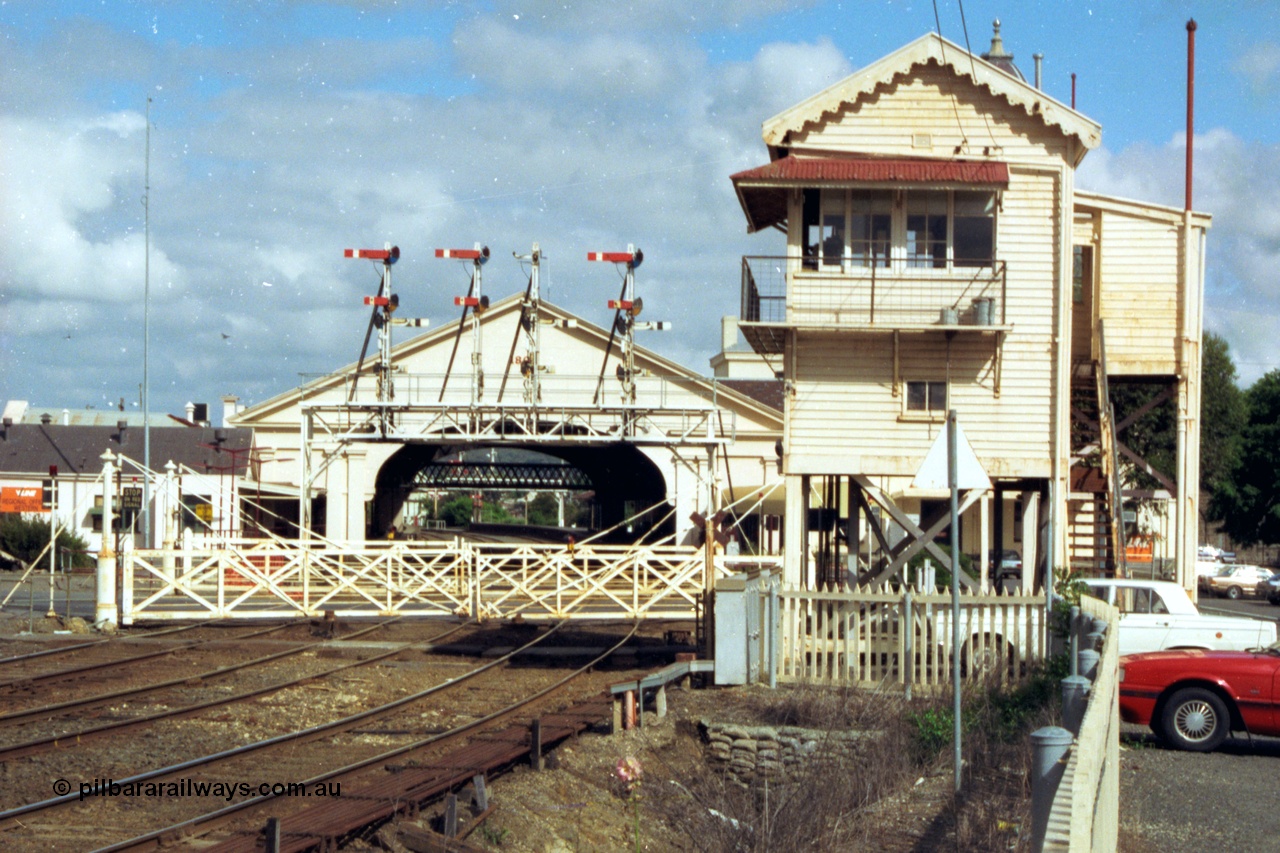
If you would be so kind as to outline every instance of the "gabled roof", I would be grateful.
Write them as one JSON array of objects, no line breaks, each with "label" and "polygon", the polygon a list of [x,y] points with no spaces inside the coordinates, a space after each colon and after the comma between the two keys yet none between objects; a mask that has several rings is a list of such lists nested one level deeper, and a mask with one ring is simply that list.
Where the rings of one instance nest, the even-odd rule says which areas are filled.
[{"label": "gabled roof", "polygon": [[[768,419],[781,421],[781,412],[749,395],[723,386],[647,348],[638,345],[635,349],[637,361],[665,375],[688,379],[692,385],[702,387],[709,399],[714,396],[731,399],[738,405],[754,410]],[[341,385],[356,368],[356,363],[352,362],[325,376],[242,410],[229,420],[241,426],[261,425],[263,421],[297,403],[302,399]],[[392,352],[393,361],[399,361],[440,344],[451,343],[458,330],[460,319],[395,345]],[[544,318],[575,321],[574,333],[596,339],[602,352],[610,338],[609,331],[543,299],[538,310]],[[492,304],[482,317],[482,324],[492,323],[507,314],[519,311],[523,293],[514,293]],[[365,359],[361,375],[368,374],[371,382],[375,360]],[[615,340],[614,352],[618,352]]]},{"label": "gabled roof", "polygon": [[1064,135],[1076,137],[1084,149],[1091,149],[1100,144],[1101,126],[1025,82],[934,33],[929,33],[763,123],[764,142],[773,148],[787,147],[789,134],[837,113],[844,105],[854,102],[859,96],[872,93],[879,85],[891,83],[897,75],[909,73],[915,67],[933,61],[963,78],[967,78],[1014,106],[1024,109],[1028,116],[1038,117],[1048,126],[1057,127]]}]

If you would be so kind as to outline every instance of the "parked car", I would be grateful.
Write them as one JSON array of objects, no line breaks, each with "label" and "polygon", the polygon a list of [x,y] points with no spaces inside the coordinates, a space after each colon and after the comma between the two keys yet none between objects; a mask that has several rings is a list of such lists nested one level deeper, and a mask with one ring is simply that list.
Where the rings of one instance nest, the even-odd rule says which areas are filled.
[{"label": "parked car", "polygon": [[1247,594],[1254,594],[1259,583],[1270,578],[1272,574],[1271,570],[1248,564],[1238,564],[1224,567],[1219,573],[1207,579],[1207,584],[1203,583],[1201,588],[1210,593],[1236,600]]},{"label": "parked car", "polygon": [[1175,648],[1241,650],[1266,646],[1277,641],[1276,622],[1242,617],[1201,614],[1184,589],[1174,582],[1133,579],[1085,579],[1089,594],[1115,605],[1120,611],[1119,634],[1119,651],[1121,655]]},{"label": "parked car", "polygon": [[1021,578],[1022,570],[1022,561],[1021,556],[1016,550],[1006,549],[1001,551],[989,550],[988,556],[991,575],[997,580],[1003,580],[1007,578]]},{"label": "parked car", "polygon": [[1265,599],[1272,604],[1276,604],[1280,605],[1280,572],[1273,572],[1270,578],[1259,583],[1256,589],[1256,595],[1260,598]]},{"label": "parked car", "polygon": [[1132,655],[1120,658],[1119,712],[1125,722],[1149,726],[1157,736],[1178,749],[1207,752],[1218,747],[1233,729],[1261,735],[1280,736],[1280,714],[1275,713],[1280,699],[1280,644],[1272,644],[1252,652],[1230,651],[1177,650]]}]

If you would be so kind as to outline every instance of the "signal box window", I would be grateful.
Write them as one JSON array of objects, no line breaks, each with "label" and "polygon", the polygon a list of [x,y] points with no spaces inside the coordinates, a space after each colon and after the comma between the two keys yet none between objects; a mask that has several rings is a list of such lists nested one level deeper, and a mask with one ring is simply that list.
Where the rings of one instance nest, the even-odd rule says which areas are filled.
[{"label": "signal box window", "polygon": [[907,381],[906,386],[905,408],[907,414],[944,416],[947,409],[947,384],[943,382]]}]

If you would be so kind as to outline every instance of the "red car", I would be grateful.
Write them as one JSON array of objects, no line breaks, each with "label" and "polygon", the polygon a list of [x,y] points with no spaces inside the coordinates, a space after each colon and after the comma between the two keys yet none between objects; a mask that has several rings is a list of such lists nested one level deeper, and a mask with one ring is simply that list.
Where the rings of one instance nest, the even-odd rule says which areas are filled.
[{"label": "red car", "polygon": [[1252,651],[1168,650],[1120,657],[1119,712],[1125,722],[1147,725],[1163,740],[1179,749],[1208,752],[1221,744],[1232,730],[1243,730],[1253,734],[1280,736],[1280,642]]}]

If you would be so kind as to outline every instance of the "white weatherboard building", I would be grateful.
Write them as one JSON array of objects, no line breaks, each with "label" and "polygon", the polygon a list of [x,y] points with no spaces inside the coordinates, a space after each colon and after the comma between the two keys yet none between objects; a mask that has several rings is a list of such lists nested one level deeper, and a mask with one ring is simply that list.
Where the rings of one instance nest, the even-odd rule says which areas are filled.
[{"label": "white weatherboard building", "polygon": [[[652,506],[645,523],[665,518],[679,543],[697,539],[698,524],[690,518],[736,502],[737,512],[758,519],[780,513],[783,501],[774,446],[781,434],[781,412],[724,382],[709,380],[639,345],[634,349],[636,403],[624,403],[617,369],[623,362],[617,339],[610,347],[610,333],[547,302],[540,303],[538,401],[531,403],[521,368],[527,357],[517,332],[523,300],[517,294],[493,303],[479,315],[479,360],[472,361],[475,337],[468,322],[453,323],[394,345],[392,352],[394,394],[391,423],[379,421],[376,380],[367,361],[358,380],[356,363],[237,413],[229,420],[238,427],[252,427],[263,481],[310,495],[311,528],[338,542],[384,537],[404,511],[405,486],[429,463],[463,449],[517,447],[561,458],[588,475],[606,527]],[[475,363],[483,374],[482,384],[474,378]]]},{"label": "white weatherboard building", "polygon": [[[833,583],[848,570],[867,580],[891,577],[946,524],[946,493],[912,489],[910,483],[953,408],[993,488],[966,493],[958,543],[979,562],[968,582],[980,583],[989,551],[1014,547],[1024,558],[1023,588],[1042,581],[1046,555],[1097,574],[1124,569],[1124,510],[1137,502],[1165,501],[1171,524],[1159,548],[1174,561],[1181,584],[1193,588],[1198,494],[1199,388],[1205,214],[1076,191],[1075,170],[1100,140],[1100,126],[1024,81],[996,36],[985,60],[931,33],[763,123],[768,163],[731,176],[751,232],[778,227],[786,234],[771,255],[744,259],[740,329],[757,352],[781,358],[786,386],[783,468],[787,482],[786,579],[793,584]],[[1124,446],[1122,429],[1107,417],[1108,389],[1126,381],[1164,387],[1178,419],[1177,470],[1157,472]],[[1146,494],[1127,489],[1122,472],[1143,465],[1163,486]]]}]

